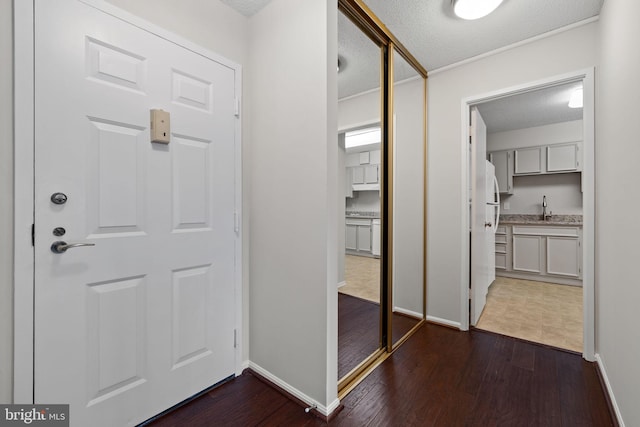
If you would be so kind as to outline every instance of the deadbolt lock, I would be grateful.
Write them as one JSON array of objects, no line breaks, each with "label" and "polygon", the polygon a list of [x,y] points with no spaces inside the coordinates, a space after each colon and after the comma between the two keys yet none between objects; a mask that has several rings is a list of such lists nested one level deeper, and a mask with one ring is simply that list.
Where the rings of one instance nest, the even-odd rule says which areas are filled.
[{"label": "deadbolt lock", "polygon": [[57,193],[52,194],[50,200],[51,198],[52,203],[59,205],[65,204],[67,200],[67,196],[65,194],[60,192],[55,192]]}]

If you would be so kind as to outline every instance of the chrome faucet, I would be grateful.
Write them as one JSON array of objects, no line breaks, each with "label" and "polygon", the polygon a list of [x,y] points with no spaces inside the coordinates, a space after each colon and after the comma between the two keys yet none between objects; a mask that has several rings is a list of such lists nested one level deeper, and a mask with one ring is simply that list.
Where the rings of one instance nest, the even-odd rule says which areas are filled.
[{"label": "chrome faucet", "polygon": [[545,221],[549,219],[551,217],[552,213],[550,210],[548,214],[547,213],[547,207],[548,207],[546,199],[546,195],[543,195],[542,209],[543,211],[542,212],[543,220]]}]

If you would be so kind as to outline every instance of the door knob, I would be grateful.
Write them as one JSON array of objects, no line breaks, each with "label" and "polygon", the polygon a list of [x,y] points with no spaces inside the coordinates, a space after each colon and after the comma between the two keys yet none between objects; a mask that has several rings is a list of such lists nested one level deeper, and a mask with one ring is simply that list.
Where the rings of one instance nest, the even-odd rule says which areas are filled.
[{"label": "door knob", "polygon": [[492,223],[488,222],[485,223],[485,228],[490,228],[494,225]]},{"label": "door knob", "polygon": [[71,243],[69,244],[63,241],[55,241],[51,246],[51,250],[53,253],[60,254],[66,252],[67,249],[78,247],[91,246],[95,246],[95,244],[91,243]]}]

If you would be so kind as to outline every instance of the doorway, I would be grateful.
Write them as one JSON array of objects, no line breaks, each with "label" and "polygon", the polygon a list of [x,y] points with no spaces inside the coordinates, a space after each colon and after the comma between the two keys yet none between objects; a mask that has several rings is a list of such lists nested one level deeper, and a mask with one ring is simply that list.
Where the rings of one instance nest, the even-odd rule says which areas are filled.
[{"label": "doorway", "polygon": [[[495,263],[496,279],[482,297],[487,297],[487,304],[476,319],[465,314],[467,327],[472,326],[580,352],[588,361],[594,358],[593,329],[594,307],[593,265],[594,207],[593,70],[589,69],[463,100],[465,117],[471,117],[470,108],[475,107],[487,122],[487,145],[485,150],[476,154],[494,165],[496,178],[500,185],[500,222],[495,230],[495,243],[483,253],[470,249],[469,283],[474,283],[473,260],[489,255]],[[570,95],[582,92],[583,106],[569,109]],[[465,284],[465,296],[469,295],[472,307],[478,300],[477,291]],[[479,203],[484,195],[473,192],[468,186],[470,200]],[[517,123],[508,113],[523,113],[524,123]],[[506,301],[522,303],[520,307],[506,305]],[[469,154],[469,165],[475,157]],[[473,231],[468,242],[473,242]],[[568,332],[563,337],[558,331]]]}]

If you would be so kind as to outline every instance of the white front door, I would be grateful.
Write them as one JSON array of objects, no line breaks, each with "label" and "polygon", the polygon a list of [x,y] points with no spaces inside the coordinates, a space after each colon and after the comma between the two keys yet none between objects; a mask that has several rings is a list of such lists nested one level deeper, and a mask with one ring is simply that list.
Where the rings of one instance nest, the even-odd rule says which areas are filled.
[{"label": "white front door", "polygon": [[471,113],[471,243],[471,302],[470,325],[476,325],[486,303],[486,296],[489,284],[488,248],[489,242],[488,237],[491,230],[487,230],[487,221],[486,192],[487,184],[486,161],[486,126],[477,108],[472,106]]},{"label": "white front door", "polygon": [[[70,403],[71,426],[110,426],[135,425],[235,373],[234,327],[235,251],[234,213],[235,193],[235,70],[76,0],[37,0],[35,6],[35,305],[34,394],[36,403]],[[162,109],[170,113],[170,144],[150,143],[150,109]],[[56,241],[96,245],[69,248],[65,253],[54,253],[50,247]],[[55,193],[67,195],[65,204],[54,204],[50,197]]]}]

